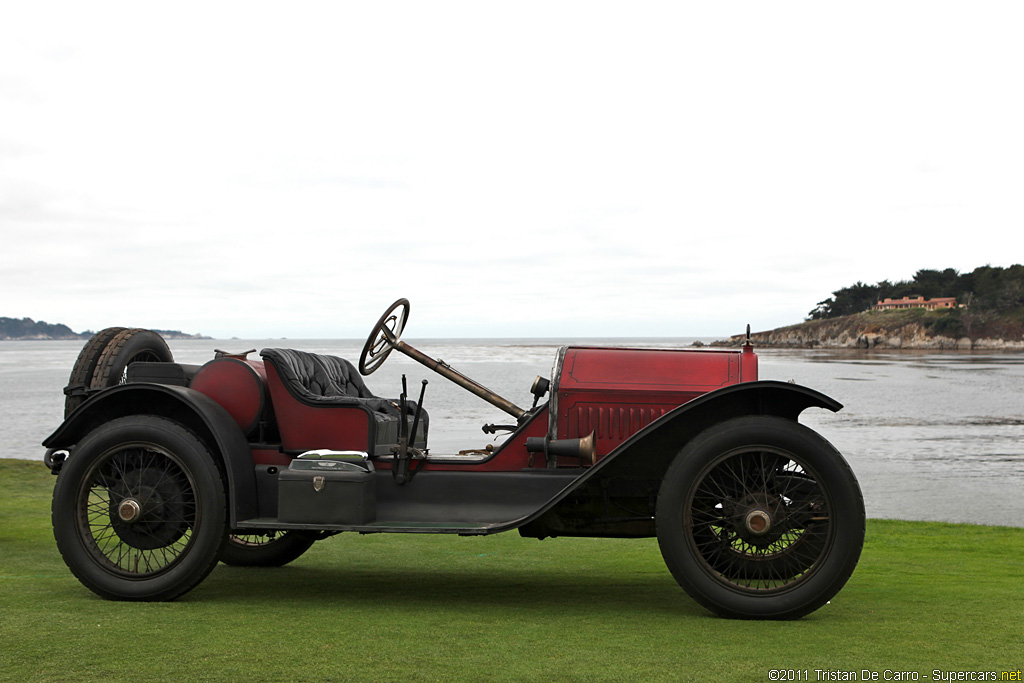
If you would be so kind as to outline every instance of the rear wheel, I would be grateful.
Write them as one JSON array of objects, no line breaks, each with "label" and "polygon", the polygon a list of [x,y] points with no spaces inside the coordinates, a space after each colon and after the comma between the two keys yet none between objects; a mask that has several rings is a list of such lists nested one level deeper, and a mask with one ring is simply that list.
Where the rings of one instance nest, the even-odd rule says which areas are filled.
[{"label": "rear wheel", "polygon": [[775,619],[797,618],[812,612],[834,597],[853,573],[863,544],[865,525],[864,501],[855,477],[844,459],[825,439],[800,424],[782,418],[755,416],[730,420],[700,433],[681,451],[668,470],[659,493],[656,521],[660,548],[671,573],[690,596],[709,609],[725,617]]},{"label": "rear wheel", "polygon": [[300,532],[291,531],[287,532],[267,532],[263,534],[233,535],[229,537],[221,555],[220,560],[226,564],[233,566],[264,567],[276,567],[285,565],[298,558],[312,546],[315,539]]},{"label": "rear wheel", "polygon": [[170,600],[192,589],[213,570],[227,537],[226,497],[222,476],[209,450],[196,436],[176,422],[153,416],[132,416],[111,421],[88,434],[73,451],[59,475],[53,494],[52,520],[57,547],[69,568],[86,587],[104,598],[120,600]]}]

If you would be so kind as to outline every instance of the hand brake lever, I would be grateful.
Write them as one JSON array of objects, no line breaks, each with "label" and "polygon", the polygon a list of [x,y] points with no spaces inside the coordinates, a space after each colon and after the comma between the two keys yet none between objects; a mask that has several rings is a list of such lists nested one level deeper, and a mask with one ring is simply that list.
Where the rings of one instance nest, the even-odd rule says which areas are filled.
[{"label": "hand brake lever", "polygon": [[410,440],[410,444],[414,446],[423,405],[425,390],[428,383],[427,379],[422,379],[421,391],[417,405],[412,426]]},{"label": "hand brake lever", "polygon": [[408,424],[406,420],[407,404],[407,385],[406,376],[402,374],[402,391],[399,398],[399,442],[392,465],[392,476],[397,484],[402,485],[407,481],[408,473]]}]

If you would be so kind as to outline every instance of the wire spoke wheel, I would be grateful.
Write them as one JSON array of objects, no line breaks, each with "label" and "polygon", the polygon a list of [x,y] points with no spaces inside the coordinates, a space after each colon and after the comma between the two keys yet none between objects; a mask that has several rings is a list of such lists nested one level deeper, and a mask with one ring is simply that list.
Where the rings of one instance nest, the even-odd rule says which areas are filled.
[{"label": "wire spoke wheel", "polygon": [[194,481],[173,455],[153,445],[129,444],[117,448],[98,460],[84,479],[81,490],[79,533],[87,550],[111,571],[129,577],[138,578],[156,575],[168,569],[188,550],[197,523],[198,513]]},{"label": "wire spoke wheel", "polygon": [[257,567],[275,567],[282,566],[296,559],[308,550],[316,540],[315,536],[295,531],[267,531],[262,533],[230,535],[220,558],[221,562],[234,566]]},{"label": "wire spoke wheel", "polygon": [[120,600],[172,600],[197,586],[215,566],[227,537],[226,495],[222,476],[212,453],[193,433],[174,421],[145,415],[115,419],[93,430],[74,447],[54,486],[52,517],[55,539],[64,561],[83,584],[102,597]]},{"label": "wire spoke wheel", "polygon": [[811,430],[787,418],[752,416],[723,421],[696,436],[680,451],[667,470],[658,497],[656,519],[659,547],[673,576],[692,598],[715,613],[732,618],[783,619],[799,618],[819,608],[836,595],[854,571],[863,544],[865,525],[864,501],[850,467],[830,443]]},{"label": "wire spoke wheel", "polygon": [[783,454],[761,450],[729,454],[711,466],[701,481],[693,487],[684,524],[692,529],[690,538],[695,550],[709,570],[730,586],[755,593],[777,591],[800,581],[818,566],[830,532],[830,508],[826,494],[812,476],[808,475],[806,466]]},{"label": "wire spoke wheel", "polygon": [[255,534],[233,535],[229,537],[229,543],[245,549],[253,549],[267,547],[275,542],[275,533],[268,533],[266,534]]}]

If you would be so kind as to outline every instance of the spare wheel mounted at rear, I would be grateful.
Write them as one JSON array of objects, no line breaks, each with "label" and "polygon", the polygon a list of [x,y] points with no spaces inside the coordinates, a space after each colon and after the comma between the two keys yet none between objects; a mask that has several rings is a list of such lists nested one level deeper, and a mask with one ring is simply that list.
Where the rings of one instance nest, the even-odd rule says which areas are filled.
[{"label": "spare wheel mounted at rear", "polygon": [[64,417],[66,418],[79,406],[85,401],[87,390],[94,387],[92,382],[96,367],[107,345],[114,337],[126,328],[120,327],[110,327],[102,330],[93,335],[83,346],[73,366],[69,379],[68,386],[64,388],[65,398],[65,408]]},{"label": "spare wheel mounted at rear", "polygon": [[124,382],[124,375],[128,365],[134,362],[173,362],[172,354],[164,339],[157,333],[148,329],[131,328],[122,330],[112,337],[103,349],[94,369],[91,386],[95,388],[99,388],[115,386]]}]

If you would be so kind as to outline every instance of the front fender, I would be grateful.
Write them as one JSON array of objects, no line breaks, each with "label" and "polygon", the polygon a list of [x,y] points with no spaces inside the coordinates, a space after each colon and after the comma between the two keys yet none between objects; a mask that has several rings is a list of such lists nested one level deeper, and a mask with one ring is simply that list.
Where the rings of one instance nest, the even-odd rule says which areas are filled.
[{"label": "front fender", "polygon": [[107,389],[92,397],[72,413],[42,444],[49,449],[69,449],[89,432],[105,422],[128,415],[155,415],[175,420],[195,432],[220,460],[227,478],[231,524],[234,529],[237,521],[257,517],[258,512],[255,474],[251,451],[243,433],[225,409],[208,396],[184,387],[158,384],[130,383]]},{"label": "front fender", "polygon": [[653,534],[653,514],[647,522],[634,516],[628,525],[616,529],[616,523],[596,521],[590,524],[580,514],[580,501],[606,500],[620,491],[624,497],[655,500],[660,483],[672,460],[697,434],[714,425],[733,418],[755,415],[776,416],[796,421],[805,409],[815,407],[837,412],[842,409],[842,404],[819,392],[803,386],[779,381],[758,381],[735,384],[703,395],[669,412],[637,432],[533,514],[519,521],[521,534],[530,536],[561,535],[631,536]]},{"label": "front fender", "polygon": [[760,415],[780,417],[796,421],[805,409],[815,407],[837,412],[843,408],[841,403],[815,390],[797,384],[775,381],[758,381],[737,384],[705,394],[669,412],[636,433],[601,461],[601,469],[616,472],[622,470],[641,471],[661,477],[674,456],[698,433],[720,422],[737,417]]}]

